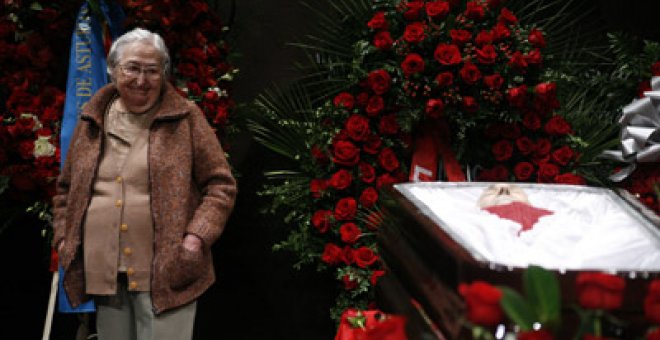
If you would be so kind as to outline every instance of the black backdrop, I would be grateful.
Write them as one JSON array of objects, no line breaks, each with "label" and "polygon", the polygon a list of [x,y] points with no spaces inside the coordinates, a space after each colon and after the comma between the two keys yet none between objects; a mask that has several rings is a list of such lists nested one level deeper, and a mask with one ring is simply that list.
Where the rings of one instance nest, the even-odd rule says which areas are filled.
[{"label": "black backdrop", "polygon": [[[333,280],[310,269],[298,271],[292,269],[293,258],[285,253],[275,253],[271,251],[272,244],[286,236],[286,227],[275,217],[258,214],[265,203],[256,193],[261,187],[263,170],[278,168],[285,161],[270,153],[244,134],[235,141],[230,152],[232,163],[240,174],[237,206],[230,220],[225,233],[214,248],[218,281],[199,301],[194,340],[220,339],[331,339],[335,332],[327,311],[333,303],[334,289]],[[238,102],[250,102],[265,88],[273,83],[284,84],[298,76],[292,64],[299,56],[296,50],[285,44],[302,36],[313,27],[314,17],[296,0],[236,0],[235,19],[232,28],[232,48],[241,53],[235,64],[242,70],[235,84],[235,97]],[[0,255],[3,265],[0,281],[0,339],[39,339],[42,334],[51,277],[48,271],[48,248],[44,246],[37,221],[28,216],[0,235]],[[660,1],[637,1],[601,0],[593,2],[600,7],[602,18],[624,30],[658,40],[660,33],[654,16],[660,14]],[[79,322],[75,315],[55,314],[51,339],[73,340]],[[222,0],[216,4],[223,14],[230,13],[230,1]],[[311,1],[323,5],[328,1]]]}]

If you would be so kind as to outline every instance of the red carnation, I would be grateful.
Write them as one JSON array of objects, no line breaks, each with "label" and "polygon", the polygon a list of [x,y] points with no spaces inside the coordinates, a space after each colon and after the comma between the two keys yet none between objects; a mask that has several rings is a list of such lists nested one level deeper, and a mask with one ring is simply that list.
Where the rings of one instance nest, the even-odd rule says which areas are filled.
[{"label": "red carnation", "polygon": [[605,273],[583,272],[578,275],[576,281],[578,301],[581,306],[588,309],[594,309],[613,310],[621,307],[623,300],[623,294],[625,286],[625,280],[621,277]]}]

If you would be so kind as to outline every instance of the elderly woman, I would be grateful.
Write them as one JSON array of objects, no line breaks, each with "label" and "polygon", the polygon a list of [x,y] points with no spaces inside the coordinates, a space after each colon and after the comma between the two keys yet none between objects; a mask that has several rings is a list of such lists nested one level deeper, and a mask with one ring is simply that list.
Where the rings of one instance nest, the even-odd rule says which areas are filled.
[{"label": "elderly woman", "polygon": [[157,34],[139,28],[126,33],[114,42],[108,55],[108,71],[113,82],[99,90],[83,108],[69,148],[68,156],[57,182],[57,194],[54,198],[54,245],[58,250],[61,264],[65,270],[64,287],[73,307],[93,297],[97,307],[97,328],[99,339],[192,339],[197,298],[215,281],[211,247],[223,230],[235,200],[236,184],[215,134],[196,105],[180,96],[167,81],[170,58],[162,38]]}]

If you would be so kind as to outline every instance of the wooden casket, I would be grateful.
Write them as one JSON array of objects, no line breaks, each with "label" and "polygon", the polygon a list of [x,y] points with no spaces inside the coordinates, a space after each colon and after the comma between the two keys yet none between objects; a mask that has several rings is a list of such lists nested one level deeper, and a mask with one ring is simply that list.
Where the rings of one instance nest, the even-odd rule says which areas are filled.
[{"label": "wooden casket", "polygon": [[637,338],[645,329],[643,302],[649,281],[660,276],[660,219],[624,191],[616,192],[605,188],[565,185],[535,184],[516,184],[526,192],[531,205],[552,211],[550,215],[541,217],[531,230],[520,233],[520,225],[479,208],[476,203],[483,190],[495,183],[476,183],[418,182],[398,184],[387,190],[383,213],[385,217],[378,232],[380,252],[389,273],[377,285],[378,306],[387,312],[407,315],[409,337],[416,339],[455,339],[464,337],[467,331],[461,324],[465,309],[464,302],[456,292],[459,282],[486,281],[494,285],[505,285],[521,291],[521,278],[525,267],[534,264],[555,272],[559,280],[562,297],[562,327],[558,338],[571,338],[578,325],[578,316],[569,306],[576,303],[575,280],[580,271],[602,271],[616,274],[627,278],[623,306],[613,313],[626,323],[612,330],[619,338]]}]

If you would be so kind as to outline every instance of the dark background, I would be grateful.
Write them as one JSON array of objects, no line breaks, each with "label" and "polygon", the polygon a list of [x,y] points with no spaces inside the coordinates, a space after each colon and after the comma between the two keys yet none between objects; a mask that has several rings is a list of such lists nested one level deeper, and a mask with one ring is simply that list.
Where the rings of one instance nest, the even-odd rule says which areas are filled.
[{"label": "dark background", "polygon": [[[299,271],[292,269],[293,257],[289,254],[271,251],[272,244],[286,237],[286,227],[276,217],[260,214],[259,210],[268,204],[256,194],[261,188],[264,170],[280,168],[285,160],[279,158],[252,141],[248,135],[241,135],[233,143],[230,160],[240,175],[238,202],[225,233],[214,247],[218,282],[199,299],[194,340],[213,339],[333,339],[335,325],[329,320],[328,310],[334,303],[334,280],[310,269]],[[234,62],[241,70],[235,84],[234,98],[240,103],[250,102],[265,88],[273,84],[284,85],[298,75],[292,64],[299,56],[296,49],[287,45],[313,28],[314,18],[297,0],[239,0],[236,4],[230,42],[233,50],[242,53]],[[0,339],[40,339],[43,330],[52,273],[48,271],[49,249],[45,246],[38,221],[27,216],[0,235],[0,259],[4,260],[0,283]],[[636,1],[602,0],[593,2],[599,8],[602,19],[622,30],[656,40],[660,39],[656,16],[660,15],[660,1]],[[73,340],[79,323],[76,315],[55,313],[51,339]],[[230,1],[217,1],[217,5],[229,20]],[[328,1],[309,1],[323,6]]]}]

